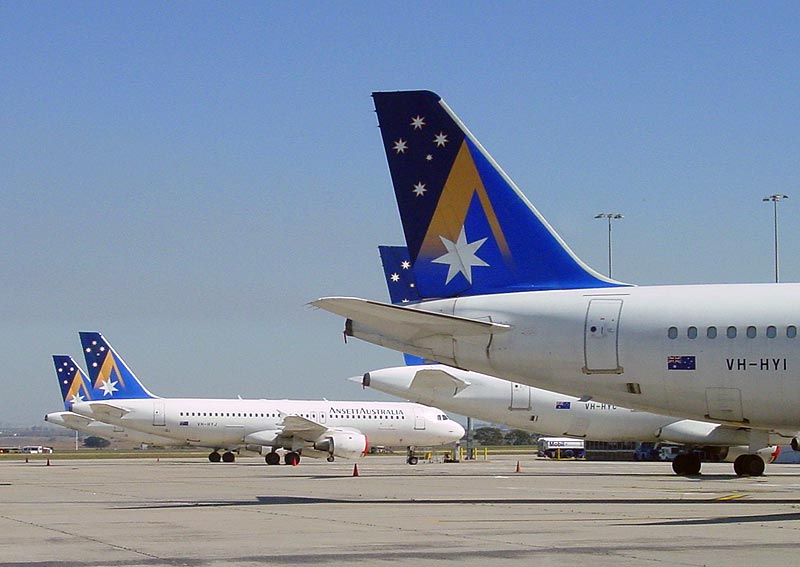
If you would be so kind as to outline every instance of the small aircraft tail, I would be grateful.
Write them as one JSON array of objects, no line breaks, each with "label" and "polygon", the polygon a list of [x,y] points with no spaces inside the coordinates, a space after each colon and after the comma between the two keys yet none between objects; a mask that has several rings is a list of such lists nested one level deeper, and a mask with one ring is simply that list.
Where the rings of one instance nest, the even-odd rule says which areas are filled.
[{"label": "small aircraft tail", "polygon": [[374,92],[373,97],[400,214],[420,297],[424,299],[523,291],[595,288],[628,285],[608,278],[591,269],[576,256],[439,96],[429,91]]},{"label": "small aircraft tail", "polygon": [[72,358],[71,356],[65,355],[53,355],[53,360],[57,377],[61,391],[65,409],[70,410],[72,404],[78,402],[86,401],[92,399],[92,386],[86,374]]},{"label": "small aircraft tail", "polygon": [[126,399],[153,398],[157,397],[146,389],[129,367],[102,335],[97,332],[79,332],[93,393],[93,399]]}]

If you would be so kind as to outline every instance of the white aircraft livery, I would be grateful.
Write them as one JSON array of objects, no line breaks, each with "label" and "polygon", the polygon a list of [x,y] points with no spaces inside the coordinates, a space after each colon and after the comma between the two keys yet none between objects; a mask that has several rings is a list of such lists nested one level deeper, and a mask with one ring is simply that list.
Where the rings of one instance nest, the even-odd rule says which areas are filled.
[{"label": "white aircraft livery", "polygon": [[427,91],[373,93],[386,155],[421,300],[402,307],[358,298],[328,297],[312,304],[346,317],[346,335],[446,364],[592,400],[683,418],[722,423],[728,432],[747,431],[748,453],[737,458],[735,469],[745,474],[760,474],[765,465],[758,452],[770,445],[770,434],[792,440],[800,426],[800,382],[797,329],[800,322],[800,284],[753,284],[637,287],[607,278],[582,263],[438,95]]},{"label": "white aircraft livery", "polygon": [[91,383],[90,398],[82,402],[80,394],[69,404],[72,412],[113,425],[173,439],[193,445],[216,448],[208,457],[213,462],[234,462],[236,450],[247,449],[264,454],[267,465],[280,463],[279,449],[285,449],[284,463],[297,465],[301,456],[324,457],[331,461],[336,457],[357,458],[366,453],[370,446],[404,446],[409,448],[408,463],[416,463],[412,447],[438,445],[455,442],[463,436],[464,429],[440,410],[413,403],[293,400],[165,398],[156,397],[144,387],[124,361],[100,333],[83,331],[80,335]]},{"label": "white aircraft livery", "polygon": [[92,435],[111,439],[129,441],[150,445],[167,446],[179,446],[188,444],[173,439],[132,430],[98,421],[70,411],[69,408],[73,402],[91,399],[92,387],[87,375],[71,357],[66,355],[54,355],[53,360],[64,403],[65,411],[48,413],[43,420],[47,422]]},{"label": "white aircraft livery", "polygon": [[[637,411],[610,404],[588,401],[475,372],[467,371],[439,364],[428,364],[416,357],[405,355],[407,366],[374,370],[351,380],[374,389],[415,402],[437,406],[447,411],[546,435],[578,437],[596,441],[627,441],[679,443],[688,447],[683,453],[697,454],[711,460],[732,462],[745,451],[749,440],[747,430],[734,430],[722,425]],[[395,304],[420,300],[407,248],[400,246],[378,246],[391,302]],[[672,462],[673,470],[679,474],[697,474],[701,464],[699,460],[679,454]],[[772,462],[780,452],[779,447],[771,446],[758,452],[764,460]],[[781,439],[774,435],[770,442],[781,443]]]}]

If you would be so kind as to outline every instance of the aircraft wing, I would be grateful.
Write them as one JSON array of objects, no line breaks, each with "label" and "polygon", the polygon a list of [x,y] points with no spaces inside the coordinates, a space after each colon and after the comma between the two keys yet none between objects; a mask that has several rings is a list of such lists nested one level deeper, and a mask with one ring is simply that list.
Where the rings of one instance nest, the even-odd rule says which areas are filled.
[{"label": "aircraft wing", "polygon": [[282,422],[282,436],[291,436],[313,441],[328,431],[329,428],[316,422],[300,416],[292,415],[287,415]]},{"label": "aircraft wing", "polygon": [[450,392],[454,395],[471,385],[470,383],[451,374],[444,370],[438,369],[422,369],[417,371],[410,385],[410,390],[415,391],[446,391]]}]

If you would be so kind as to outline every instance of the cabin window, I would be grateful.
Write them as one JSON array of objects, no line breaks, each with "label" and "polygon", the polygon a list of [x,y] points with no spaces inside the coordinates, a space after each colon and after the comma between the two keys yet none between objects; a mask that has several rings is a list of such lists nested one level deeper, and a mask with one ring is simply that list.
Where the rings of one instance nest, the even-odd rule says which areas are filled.
[{"label": "cabin window", "polygon": [[671,339],[676,339],[678,335],[678,331],[677,327],[670,327],[668,330],[668,337]]},{"label": "cabin window", "polygon": [[797,330],[796,326],[792,325],[789,325],[786,330],[786,334],[787,338],[795,338],[797,334]]},{"label": "cabin window", "polygon": [[712,339],[716,338],[717,336],[717,329],[715,326],[711,326],[707,328],[707,338]]},{"label": "cabin window", "polygon": [[687,337],[690,339],[696,339],[698,334],[697,329],[697,327],[691,326],[687,328]]},{"label": "cabin window", "polygon": [[777,330],[776,327],[771,325],[767,327],[766,332],[766,336],[769,338],[775,338],[777,334]]},{"label": "cabin window", "polygon": [[748,326],[746,332],[748,338],[755,338],[757,335],[757,331],[755,326]]},{"label": "cabin window", "polygon": [[729,339],[733,339],[736,338],[737,334],[737,328],[734,326],[729,326],[727,329],[726,335]]}]

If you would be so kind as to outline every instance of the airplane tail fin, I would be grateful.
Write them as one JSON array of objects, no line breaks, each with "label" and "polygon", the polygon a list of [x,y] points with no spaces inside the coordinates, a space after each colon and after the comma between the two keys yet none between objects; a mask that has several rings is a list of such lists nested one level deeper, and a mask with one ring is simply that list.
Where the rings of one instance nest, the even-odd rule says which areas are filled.
[{"label": "airplane tail fin", "polygon": [[[379,250],[390,298],[392,304],[401,305],[422,300],[415,285],[416,281],[407,246],[379,246]],[[413,366],[429,364],[424,358],[405,353],[403,354],[406,366]]]},{"label": "airplane tail fin", "polygon": [[93,393],[93,399],[123,399],[156,398],[157,396],[148,391],[124,361],[102,335],[97,332],[79,332]]},{"label": "airplane tail fin", "polygon": [[65,355],[53,355],[53,360],[57,377],[61,391],[65,409],[70,410],[73,403],[92,399],[92,386],[86,374],[74,360],[71,356]]},{"label": "airplane tail fin", "polygon": [[595,288],[628,285],[605,277],[584,264],[570,249],[439,96],[429,91],[374,92],[373,97],[393,185],[420,297],[424,299],[521,291]]}]

